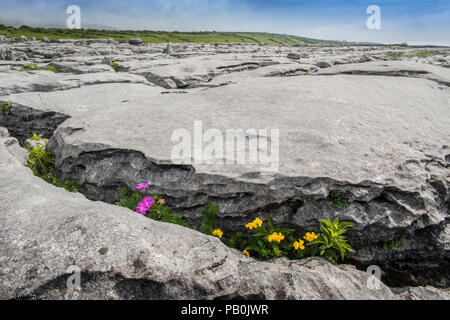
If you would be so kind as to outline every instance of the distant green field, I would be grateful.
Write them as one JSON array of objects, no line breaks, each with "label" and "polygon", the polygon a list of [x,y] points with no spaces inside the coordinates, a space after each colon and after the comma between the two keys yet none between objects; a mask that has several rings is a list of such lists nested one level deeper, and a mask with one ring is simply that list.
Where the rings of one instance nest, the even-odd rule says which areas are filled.
[{"label": "distant green field", "polygon": [[34,37],[40,41],[44,37],[51,39],[74,39],[97,38],[111,38],[118,41],[125,40],[132,38],[139,38],[148,43],[165,43],[169,42],[176,43],[184,43],[188,42],[199,43],[262,43],[270,45],[293,44],[298,44],[307,43],[311,44],[324,43],[341,43],[334,41],[327,41],[282,34],[258,33],[236,32],[176,32],[154,31],[128,31],[108,30],[86,29],[55,29],[39,28],[23,26],[18,28],[7,26],[0,24],[0,34],[7,37],[16,38],[23,35],[29,38]]}]

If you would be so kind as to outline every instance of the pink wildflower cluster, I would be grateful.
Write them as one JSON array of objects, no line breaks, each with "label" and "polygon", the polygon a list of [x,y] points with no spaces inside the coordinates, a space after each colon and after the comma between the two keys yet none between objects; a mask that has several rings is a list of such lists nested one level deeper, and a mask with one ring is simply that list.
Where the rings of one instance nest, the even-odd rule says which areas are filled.
[{"label": "pink wildflower cluster", "polygon": [[[137,206],[136,208],[136,212],[144,216],[151,207],[155,201],[154,198],[145,197]],[[143,190],[149,187],[149,186],[147,182],[145,182],[137,184],[136,189],[137,190]]]},{"label": "pink wildflower cluster", "polygon": [[147,182],[145,182],[137,184],[136,189],[137,190],[142,190],[148,188],[149,186]]},{"label": "pink wildflower cluster", "polygon": [[154,202],[155,201],[154,198],[150,198],[146,197],[138,204],[136,208],[136,212],[142,215],[145,215],[149,209],[150,209]]}]

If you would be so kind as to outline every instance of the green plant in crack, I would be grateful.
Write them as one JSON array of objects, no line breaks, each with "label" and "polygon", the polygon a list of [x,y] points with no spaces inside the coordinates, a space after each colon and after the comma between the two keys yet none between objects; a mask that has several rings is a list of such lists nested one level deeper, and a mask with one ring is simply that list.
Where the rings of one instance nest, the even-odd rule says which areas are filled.
[{"label": "green plant in crack", "polygon": [[6,102],[1,103],[0,108],[1,106],[0,113],[0,114],[6,118],[7,118],[11,113],[12,102],[10,101]]},{"label": "green plant in crack", "polygon": [[[343,259],[354,251],[348,243],[344,235],[348,229],[353,228],[355,224],[348,222],[342,222],[338,219],[332,220],[320,220],[319,226],[321,233],[307,232],[301,239],[293,236],[295,230],[274,225],[273,218],[269,215],[266,223],[258,217],[244,226],[251,234],[245,234],[239,231],[231,234],[223,239],[224,234],[218,227],[218,221],[219,208],[217,204],[206,204],[202,210],[200,231],[207,235],[218,237],[231,248],[241,251],[243,255],[261,260],[267,260],[279,257],[284,257],[294,260],[317,256],[323,257],[332,263],[338,264],[339,258]],[[147,181],[136,185],[137,192],[129,192],[126,188],[122,188],[120,201],[115,204],[130,209],[144,216],[155,220],[179,225],[193,229],[184,220],[181,214],[175,214],[166,204],[165,200],[158,194],[147,198],[142,191],[150,187]]]},{"label": "green plant in crack", "polygon": [[53,66],[47,66],[42,69],[40,70],[45,70],[55,72],[53,73],[58,73],[58,70]]},{"label": "green plant in crack", "polygon": [[348,199],[340,192],[338,191],[331,191],[330,194],[330,196],[333,206],[338,209],[343,209],[348,207],[349,205]]},{"label": "green plant in crack", "polygon": [[[191,228],[184,220],[181,214],[177,214],[172,211],[172,209],[165,205],[165,200],[159,195],[155,195],[150,198],[145,196],[139,192],[129,192],[126,188],[122,188],[120,201],[115,203],[117,206],[124,207],[141,214],[147,217],[158,221],[180,225],[184,227]],[[136,190],[143,190],[147,188],[148,184],[141,184],[146,186]]]},{"label": "green plant in crack", "polygon": [[387,241],[380,242],[378,245],[379,248],[383,249],[388,250],[388,249],[393,250],[397,249],[405,245],[406,243],[405,239],[401,238],[397,238]]},{"label": "green plant in crack", "polygon": [[350,252],[354,252],[354,251],[347,242],[344,235],[349,228],[353,228],[355,224],[348,222],[341,222],[337,217],[334,221],[326,220],[320,220],[320,228],[321,232],[317,239],[311,241],[309,245],[313,246],[317,245],[320,255],[328,260],[333,263],[337,263],[340,255],[342,261]]},{"label": "green plant in crack", "polygon": [[244,250],[244,246],[242,245],[243,241],[242,233],[240,232],[236,232],[230,235],[228,242],[228,246],[231,248],[241,250],[241,251]]},{"label": "green plant in crack", "polygon": [[51,71],[55,73],[58,73],[58,71],[55,67],[51,66],[46,66],[43,68],[38,67],[38,65],[36,64],[28,64],[26,65],[19,70],[23,72],[26,71],[37,71],[42,70]]},{"label": "green plant in crack", "polygon": [[245,227],[254,233],[249,237],[243,253],[264,260],[268,260],[275,257],[285,256],[289,256],[289,252],[293,249],[293,242],[296,240],[290,235],[294,230],[286,228],[276,227],[271,216],[268,216],[267,227],[261,219],[257,218],[252,222],[248,223]]},{"label": "green plant in crack", "polygon": [[120,201],[114,203],[118,206],[130,209],[130,210],[135,211],[138,204],[142,201],[143,197],[142,193],[137,192],[133,193],[128,192],[127,188],[122,188],[121,190],[121,194]]},{"label": "green plant in crack", "polygon": [[117,62],[113,61],[111,64],[111,66],[114,71],[118,73],[123,72],[118,66]]},{"label": "green plant in crack", "polygon": [[70,180],[64,181],[59,178],[57,174],[56,170],[54,166],[54,155],[50,151],[46,150],[45,146],[35,146],[26,150],[28,154],[27,166],[31,169],[34,175],[39,177],[48,183],[60,188],[64,188],[66,191],[73,192],[78,192],[79,187],[79,183],[75,180]]},{"label": "green plant in crack", "polygon": [[189,228],[191,228],[184,220],[181,214],[177,214],[173,212],[171,208],[165,205],[165,200],[159,195],[154,195],[155,202],[152,206],[148,212],[148,216],[151,218],[162,222],[174,224]]},{"label": "green plant in crack", "polygon": [[43,138],[42,134],[39,134],[33,133],[33,135],[29,138],[34,141],[39,141],[43,140]]},{"label": "green plant in crack", "polygon": [[38,66],[37,64],[28,64],[26,65],[19,70],[21,71],[32,71],[41,70]]},{"label": "green plant in crack", "polygon": [[217,221],[217,216],[219,213],[219,207],[215,204],[206,204],[202,211],[201,216],[202,223],[201,226],[201,230],[204,234],[211,235],[213,232],[215,228]]}]

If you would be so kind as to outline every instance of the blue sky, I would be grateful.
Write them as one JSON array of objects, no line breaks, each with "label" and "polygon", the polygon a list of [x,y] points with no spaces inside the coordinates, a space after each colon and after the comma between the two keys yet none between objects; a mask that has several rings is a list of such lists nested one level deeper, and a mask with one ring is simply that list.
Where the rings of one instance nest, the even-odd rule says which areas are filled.
[{"label": "blue sky", "polygon": [[[192,31],[251,31],[285,33],[324,39],[356,41],[397,42],[407,42],[411,44],[441,44],[450,45],[450,0],[370,0],[270,0],[115,0],[72,0],[68,1],[44,0],[0,0],[0,23],[36,25],[44,26],[64,23],[67,17],[65,10],[69,5],[79,5],[82,13],[82,24],[104,25],[126,29],[136,29]],[[381,8],[382,30],[367,30],[366,25],[367,15],[366,10],[369,5],[377,5]]]}]

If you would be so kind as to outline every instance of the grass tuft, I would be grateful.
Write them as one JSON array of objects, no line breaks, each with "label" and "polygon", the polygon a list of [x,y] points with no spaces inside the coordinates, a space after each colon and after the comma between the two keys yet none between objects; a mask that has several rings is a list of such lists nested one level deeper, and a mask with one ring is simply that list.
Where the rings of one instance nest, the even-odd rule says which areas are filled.
[{"label": "grass tuft", "polygon": [[78,192],[79,184],[76,180],[64,181],[58,177],[54,164],[55,159],[53,153],[45,149],[45,146],[37,146],[35,147],[31,147],[26,150],[29,156],[27,161],[27,165],[32,171],[34,175],[39,177],[48,183],[60,188],[64,188],[66,191],[73,192]]},{"label": "grass tuft", "polygon": [[344,195],[341,192],[337,191],[332,191],[330,194],[333,206],[338,209],[343,209],[348,207],[349,205],[348,199],[346,199]]}]

